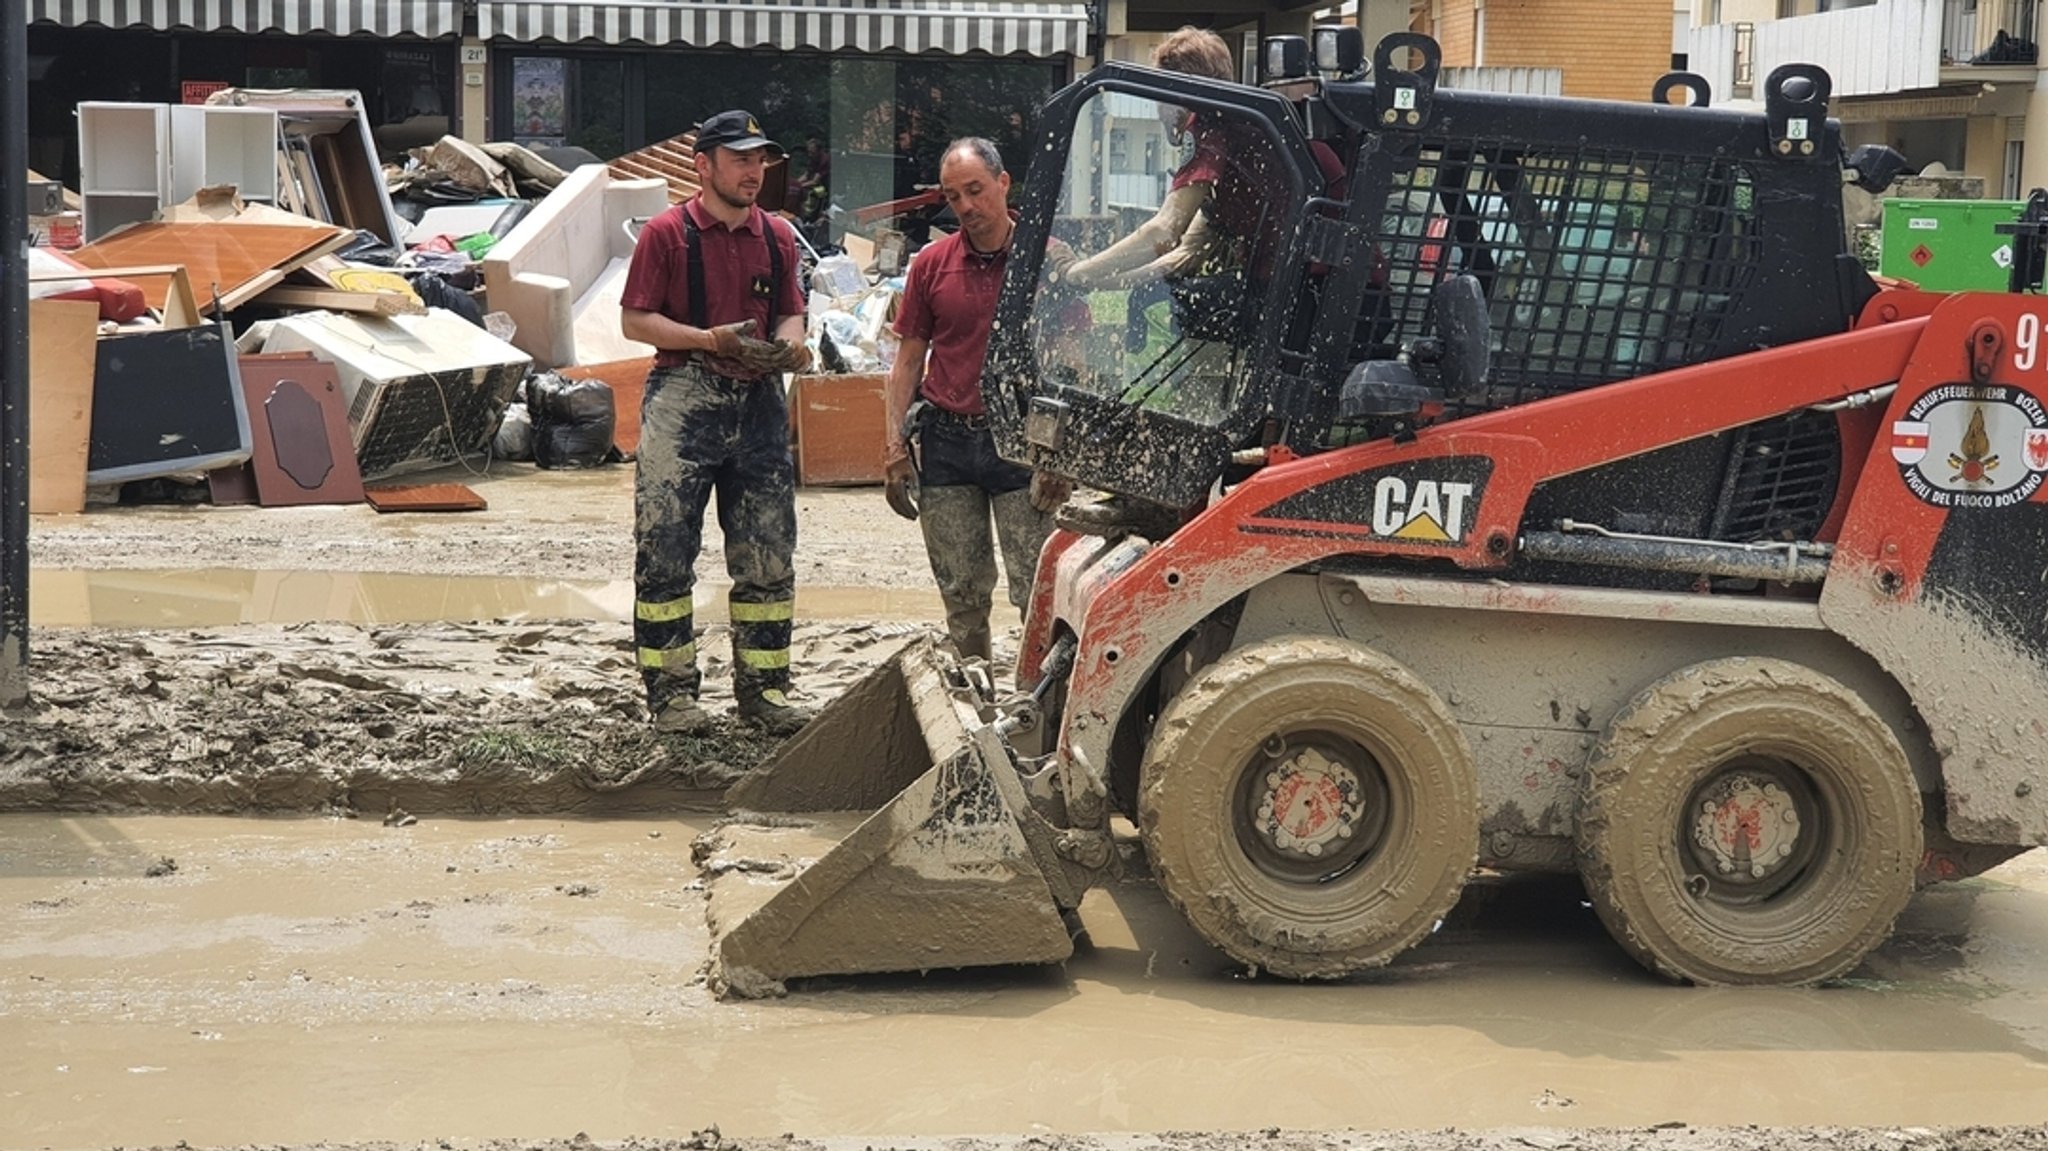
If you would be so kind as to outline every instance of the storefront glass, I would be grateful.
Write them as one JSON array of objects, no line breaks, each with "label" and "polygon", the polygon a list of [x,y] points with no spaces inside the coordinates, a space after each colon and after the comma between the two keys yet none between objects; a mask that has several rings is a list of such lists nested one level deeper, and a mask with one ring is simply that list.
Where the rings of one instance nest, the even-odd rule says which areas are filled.
[{"label": "storefront glass", "polygon": [[707,116],[734,106],[749,109],[791,154],[786,207],[811,222],[838,219],[830,234],[841,233],[852,210],[912,195],[919,184],[934,184],[944,145],[960,135],[983,135],[995,141],[1010,165],[1020,170],[1027,157],[1026,133],[1037,107],[1066,76],[1062,64],[969,57],[902,57],[721,51],[624,54],[515,50],[499,75],[507,95],[498,101],[499,135],[530,145],[580,145],[602,160],[687,131]]}]

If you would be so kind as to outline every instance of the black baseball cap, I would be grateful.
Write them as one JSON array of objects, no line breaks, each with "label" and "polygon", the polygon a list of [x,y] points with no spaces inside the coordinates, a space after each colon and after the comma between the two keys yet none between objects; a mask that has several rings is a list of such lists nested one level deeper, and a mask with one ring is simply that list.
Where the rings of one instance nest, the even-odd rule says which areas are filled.
[{"label": "black baseball cap", "polygon": [[732,110],[719,113],[706,119],[697,129],[696,146],[697,150],[707,150],[715,146],[720,146],[736,151],[747,151],[766,147],[778,156],[785,155],[784,149],[764,135],[755,117],[743,110]]}]

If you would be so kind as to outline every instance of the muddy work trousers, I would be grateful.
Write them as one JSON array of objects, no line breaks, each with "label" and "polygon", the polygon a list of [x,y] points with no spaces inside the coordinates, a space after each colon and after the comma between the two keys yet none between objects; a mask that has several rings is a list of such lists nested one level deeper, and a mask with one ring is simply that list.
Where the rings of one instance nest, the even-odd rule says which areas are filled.
[{"label": "muddy work trousers", "polygon": [[945,607],[949,637],[963,656],[991,659],[991,604],[997,576],[996,553],[1000,551],[1011,604],[1021,611],[1027,602],[1039,555],[1051,528],[1051,517],[1032,508],[1029,498],[1030,471],[999,458],[986,424],[942,415],[927,421],[919,436],[919,518],[931,567]]},{"label": "muddy work trousers", "polygon": [[650,709],[656,716],[673,697],[697,697],[702,683],[696,657],[693,590],[706,504],[715,493],[731,589],[729,600],[736,696],[745,701],[788,690],[794,580],[795,508],[786,401],[780,379],[733,380],[692,364],[652,371],[645,386],[635,485],[635,642]]}]

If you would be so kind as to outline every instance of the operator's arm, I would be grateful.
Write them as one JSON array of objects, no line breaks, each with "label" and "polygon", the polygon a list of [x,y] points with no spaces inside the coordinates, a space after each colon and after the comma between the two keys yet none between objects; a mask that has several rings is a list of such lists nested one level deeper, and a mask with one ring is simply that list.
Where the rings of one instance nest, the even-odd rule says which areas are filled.
[{"label": "operator's arm", "polygon": [[1177,247],[1196,215],[1212,194],[1213,184],[1206,182],[1194,182],[1169,192],[1164,202],[1151,218],[1107,249],[1074,265],[1067,273],[1068,283],[1086,289],[1104,286],[1116,274],[1146,267]]},{"label": "operator's arm", "polygon": [[903,421],[924,374],[929,344],[928,340],[912,337],[903,337],[885,388],[885,462],[891,462],[908,456],[908,449],[903,434]]}]

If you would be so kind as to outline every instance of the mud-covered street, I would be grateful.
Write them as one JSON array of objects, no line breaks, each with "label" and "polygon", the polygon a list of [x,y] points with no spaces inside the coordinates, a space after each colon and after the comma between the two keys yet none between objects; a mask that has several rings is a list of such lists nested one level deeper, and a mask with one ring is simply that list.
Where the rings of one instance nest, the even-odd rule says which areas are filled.
[{"label": "mud-covered street", "polygon": [[[0,778],[0,1148],[288,1146],[725,1149],[898,1147],[1328,1151],[1369,1148],[1962,1149],[2048,1145],[2048,858],[2038,852],[1914,898],[1895,936],[1848,979],[1811,991],[1706,991],[1659,984],[1611,942],[1572,880],[1481,880],[1434,936],[1382,973],[1329,986],[1245,978],[1192,934],[1149,880],[1128,836],[1131,879],[1087,897],[1075,957],[1060,967],[807,982],[785,999],[721,1003],[706,990],[702,883],[689,853],[725,782],[773,749],[733,727],[696,741],[655,739],[640,715],[627,626],[629,472],[519,473],[481,484],[493,511],[472,517],[379,517],[363,508],[253,514],[204,508],[126,509],[36,524],[32,710],[5,720]],[[821,704],[934,617],[915,527],[882,513],[874,491],[806,492],[800,497],[798,687]],[[715,711],[729,708],[723,665],[706,662]]]}]

